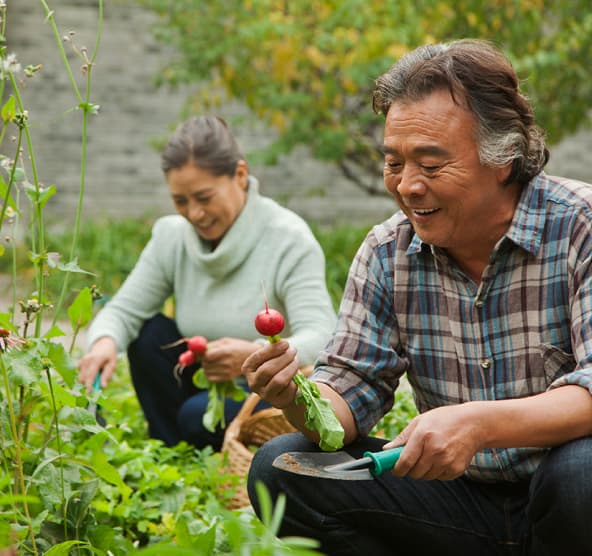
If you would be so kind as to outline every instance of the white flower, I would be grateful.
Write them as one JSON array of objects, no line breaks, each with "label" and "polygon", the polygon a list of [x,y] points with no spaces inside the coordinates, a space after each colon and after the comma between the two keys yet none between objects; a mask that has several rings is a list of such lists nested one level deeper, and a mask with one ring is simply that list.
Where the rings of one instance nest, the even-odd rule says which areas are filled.
[{"label": "white flower", "polygon": [[6,73],[17,73],[21,71],[21,65],[17,62],[16,54],[10,53],[5,58],[0,60],[0,78],[7,78]]}]

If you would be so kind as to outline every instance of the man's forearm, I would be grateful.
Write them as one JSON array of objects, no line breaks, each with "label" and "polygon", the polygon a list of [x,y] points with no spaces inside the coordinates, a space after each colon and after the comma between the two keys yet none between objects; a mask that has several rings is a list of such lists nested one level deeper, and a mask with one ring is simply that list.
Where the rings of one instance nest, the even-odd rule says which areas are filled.
[{"label": "man's forearm", "polygon": [[562,444],[576,438],[592,435],[592,395],[584,388],[574,385],[568,385],[533,396],[520,399],[478,402],[471,402],[483,434],[482,448],[535,447],[549,447]]}]

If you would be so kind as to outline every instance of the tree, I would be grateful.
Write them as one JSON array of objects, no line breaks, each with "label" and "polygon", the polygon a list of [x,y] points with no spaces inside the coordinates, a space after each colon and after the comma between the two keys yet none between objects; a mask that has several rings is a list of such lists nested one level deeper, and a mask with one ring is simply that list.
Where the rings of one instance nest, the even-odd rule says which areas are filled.
[{"label": "tree", "polygon": [[381,157],[377,150],[382,131],[382,119],[371,111],[371,93],[376,77],[389,68],[401,55],[421,44],[464,37],[491,39],[510,56],[536,109],[537,122],[546,129],[551,144],[591,121],[589,111],[592,95],[589,61],[592,57],[592,17],[588,0],[489,0],[456,0],[452,3],[433,0],[282,0],[229,0],[219,1],[183,0],[137,0],[160,16],[154,32],[161,41],[174,46],[176,55],[161,73],[162,81],[172,85],[204,82],[190,101],[193,111],[210,110],[221,98],[213,91],[222,91],[227,99],[242,101],[256,118],[277,130],[277,138],[264,154],[270,164],[299,144],[308,145],[316,158],[335,162],[347,177],[371,194],[382,194]]}]

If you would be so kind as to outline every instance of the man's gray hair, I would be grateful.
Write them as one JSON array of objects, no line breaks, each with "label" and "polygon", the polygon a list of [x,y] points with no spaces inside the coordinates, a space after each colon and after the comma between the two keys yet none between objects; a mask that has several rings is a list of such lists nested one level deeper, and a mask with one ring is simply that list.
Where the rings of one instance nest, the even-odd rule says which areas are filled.
[{"label": "man's gray hair", "polygon": [[544,132],[534,123],[534,112],[525,95],[520,92],[517,76],[509,60],[489,42],[471,39],[422,46],[405,55],[384,74],[377,79],[373,99],[374,111],[386,115],[393,102],[416,102],[438,90],[448,90],[455,102],[471,110],[477,121],[476,139],[481,163],[493,167],[502,167],[511,163],[512,169],[505,183],[517,182],[524,185],[542,171],[549,158]]}]

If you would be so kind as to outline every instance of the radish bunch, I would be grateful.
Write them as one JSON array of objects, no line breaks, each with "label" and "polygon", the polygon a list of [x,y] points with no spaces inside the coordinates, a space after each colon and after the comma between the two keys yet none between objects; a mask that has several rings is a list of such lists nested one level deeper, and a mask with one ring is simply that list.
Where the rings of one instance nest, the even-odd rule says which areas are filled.
[{"label": "radish bunch", "polygon": [[[299,371],[292,377],[299,389],[295,402],[305,405],[305,425],[309,430],[318,431],[320,439],[319,445],[322,450],[333,451],[343,448],[344,430],[329,401],[321,396],[317,385]],[[254,323],[257,331],[261,334],[268,337],[269,343],[277,343],[280,339],[280,334],[284,328],[285,324],[284,318],[278,310],[270,309],[266,298],[265,308],[256,315]]]},{"label": "radish bunch", "polygon": [[164,348],[173,347],[183,343],[187,343],[187,349],[180,354],[178,358],[177,363],[173,369],[176,380],[180,383],[180,375],[185,368],[194,364],[198,358],[204,355],[207,349],[207,339],[203,336],[194,336],[189,338],[182,338],[170,344],[163,346]]},{"label": "radish bunch", "polygon": [[178,365],[185,367],[194,364],[198,357],[202,356],[207,351],[207,339],[203,336],[194,336],[183,340],[187,342],[187,350],[180,354],[178,360]]},{"label": "radish bunch", "polygon": [[[211,432],[215,431],[218,426],[225,428],[224,403],[225,398],[230,398],[236,401],[242,401],[246,396],[246,392],[231,380],[223,382],[213,382],[208,379],[203,368],[199,367],[193,375],[192,381],[195,386],[208,392],[208,403],[203,418],[204,427]],[[186,342],[187,349],[180,354],[173,370],[176,379],[181,385],[181,374],[185,368],[194,364],[207,350],[207,339],[203,336],[194,336],[190,338],[184,338],[162,347],[172,347]]]}]

